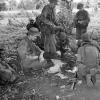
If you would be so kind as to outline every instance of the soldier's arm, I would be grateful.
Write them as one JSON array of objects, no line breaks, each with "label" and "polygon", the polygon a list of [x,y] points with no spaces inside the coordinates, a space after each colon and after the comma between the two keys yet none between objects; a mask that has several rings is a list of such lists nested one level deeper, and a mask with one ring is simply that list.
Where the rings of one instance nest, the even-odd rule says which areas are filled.
[{"label": "soldier's arm", "polygon": [[82,48],[83,47],[79,47],[77,51],[77,57],[76,55],[77,59],[77,64],[83,63],[82,62],[81,54]]},{"label": "soldier's arm", "polygon": [[98,43],[95,41],[93,39],[91,43],[96,47],[97,47],[97,48],[100,52],[100,47]]},{"label": "soldier's arm", "polygon": [[48,25],[53,29],[56,31],[60,31],[64,32],[64,31],[63,27],[59,26],[57,26],[52,22],[50,22],[50,21],[46,19],[42,22],[45,23],[47,25]]},{"label": "soldier's arm", "polygon": [[90,17],[88,12],[86,10],[86,20],[85,18],[84,23],[89,23],[90,21]]},{"label": "soldier's arm", "polygon": [[74,15],[73,24],[74,29],[76,27],[77,19],[77,12],[75,16]]}]

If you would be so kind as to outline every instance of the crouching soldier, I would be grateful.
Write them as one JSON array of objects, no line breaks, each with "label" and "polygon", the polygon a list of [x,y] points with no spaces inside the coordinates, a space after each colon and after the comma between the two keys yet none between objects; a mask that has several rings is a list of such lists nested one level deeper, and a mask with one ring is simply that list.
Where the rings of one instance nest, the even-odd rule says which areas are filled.
[{"label": "crouching soldier", "polygon": [[80,10],[76,13],[74,20],[74,26],[76,29],[76,39],[79,40],[81,39],[82,34],[86,33],[87,32],[87,28],[90,21],[90,18],[88,13],[85,9],[84,11],[83,5],[84,4],[80,3],[76,6],[78,7],[76,8]]},{"label": "crouching soldier", "polygon": [[25,37],[23,39],[18,46],[17,50],[19,55],[21,59],[21,63],[22,73],[26,75],[29,75],[33,73],[30,73],[34,70],[42,70],[43,67],[44,69],[45,63],[44,59],[41,58],[44,58],[39,56],[42,56],[42,52],[43,52],[40,48],[33,43],[31,34],[29,33],[27,33]]},{"label": "crouching soldier", "polygon": [[90,35],[86,34],[85,33],[82,37],[82,41],[81,45],[78,49],[78,53],[77,51],[78,57],[77,61],[79,69],[78,73],[79,75],[78,76],[82,79],[83,83],[87,84],[87,74],[90,74],[91,76],[91,80],[94,86],[96,82],[96,74],[99,67],[99,53],[100,47],[95,43],[97,42],[94,42],[91,40]]},{"label": "crouching soldier", "polygon": [[60,50],[61,54],[61,58],[63,58],[64,54],[66,51],[66,46],[70,45],[69,44],[69,40],[65,33],[63,32],[59,32],[56,37],[57,42],[56,46],[57,50]]}]

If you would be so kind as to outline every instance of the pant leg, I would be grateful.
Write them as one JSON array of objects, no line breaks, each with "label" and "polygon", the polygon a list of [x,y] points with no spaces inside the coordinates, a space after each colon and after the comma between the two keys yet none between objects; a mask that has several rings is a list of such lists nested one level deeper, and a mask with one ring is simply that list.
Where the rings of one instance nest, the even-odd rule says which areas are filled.
[{"label": "pant leg", "polygon": [[50,53],[51,53],[55,54],[56,52],[56,45],[55,34],[53,34],[52,36],[51,34],[50,41]]},{"label": "pant leg", "polygon": [[95,87],[96,81],[96,75],[92,75],[91,77],[91,81]]},{"label": "pant leg", "polygon": [[49,37],[47,37],[45,36],[44,44],[44,48],[45,52],[50,52],[50,41]]},{"label": "pant leg", "polygon": [[96,83],[96,78],[97,68],[92,68],[94,69],[90,69],[91,78],[91,82],[93,83],[94,86]]},{"label": "pant leg", "polygon": [[79,39],[77,40],[81,39],[81,29],[80,28],[76,28],[76,39]]}]

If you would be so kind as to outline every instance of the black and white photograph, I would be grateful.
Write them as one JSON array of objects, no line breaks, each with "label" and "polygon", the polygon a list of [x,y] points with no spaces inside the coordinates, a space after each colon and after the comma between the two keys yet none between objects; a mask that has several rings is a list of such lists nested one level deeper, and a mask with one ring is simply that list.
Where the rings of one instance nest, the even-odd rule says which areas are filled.
[{"label": "black and white photograph", "polygon": [[0,100],[100,100],[100,0],[0,0]]}]

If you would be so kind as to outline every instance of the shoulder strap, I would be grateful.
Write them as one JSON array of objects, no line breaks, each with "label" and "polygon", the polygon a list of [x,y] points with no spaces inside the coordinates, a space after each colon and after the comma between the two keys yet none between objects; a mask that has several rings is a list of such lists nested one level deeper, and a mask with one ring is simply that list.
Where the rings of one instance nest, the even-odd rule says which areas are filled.
[{"label": "shoulder strap", "polygon": [[[88,44],[83,46],[84,50],[84,58],[82,59],[83,63],[87,60],[85,59],[86,57],[86,47],[88,47]],[[98,66],[99,62],[99,52],[98,50],[98,54],[96,62],[96,66]]]},{"label": "shoulder strap", "polygon": [[85,60],[86,56],[86,49],[87,45],[85,45],[83,46],[84,52],[84,57],[82,59],[83,63],[84,65],[84,63],[86,59]]}]

